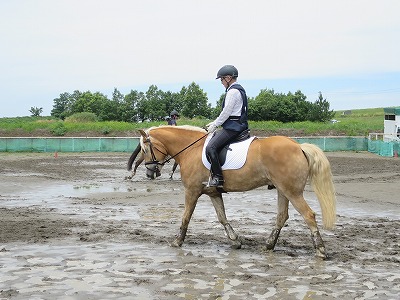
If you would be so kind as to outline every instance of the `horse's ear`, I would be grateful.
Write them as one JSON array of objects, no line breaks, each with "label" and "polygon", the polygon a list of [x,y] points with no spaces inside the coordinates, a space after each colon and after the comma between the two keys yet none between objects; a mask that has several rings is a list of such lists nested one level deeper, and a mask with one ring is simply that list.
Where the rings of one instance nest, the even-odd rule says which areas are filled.
[{"label": "horse's ear", "polygon": [[139,130],[139,131],[143,138],[146,138],[147,136],[146,132],[144,130],[140,129]]}]

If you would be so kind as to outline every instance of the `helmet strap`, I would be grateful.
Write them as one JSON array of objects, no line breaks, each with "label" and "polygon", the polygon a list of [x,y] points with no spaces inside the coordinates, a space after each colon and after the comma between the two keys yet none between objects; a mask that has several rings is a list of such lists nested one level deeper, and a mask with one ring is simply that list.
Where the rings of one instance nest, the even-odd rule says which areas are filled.
[{"label": "helmet strap", "polygon": [[225,92],[227,92],[230,85],[230,81],[231,82],[233,78],[234,77],[230,76],[229,75],[230,79],[228,82],[224,77],[225,82],[226,80],[227,86]]}]

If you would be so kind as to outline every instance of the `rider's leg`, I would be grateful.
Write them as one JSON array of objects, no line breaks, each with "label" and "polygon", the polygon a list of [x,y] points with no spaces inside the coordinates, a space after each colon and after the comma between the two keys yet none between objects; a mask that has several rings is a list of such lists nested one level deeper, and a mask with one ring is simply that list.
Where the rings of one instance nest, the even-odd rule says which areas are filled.
[{"label": "rider's leg", "polygon": [[211,174],[210,179],[207,186],[209,187],[216,186],[223,186],[223,179],[222,172],[219,160],[219,153],[222,148],[229,143],[241,133],[229,130],[222,129],[216,132],[209,142],[206,148],[206,157],[210,160],[211,164]]}]

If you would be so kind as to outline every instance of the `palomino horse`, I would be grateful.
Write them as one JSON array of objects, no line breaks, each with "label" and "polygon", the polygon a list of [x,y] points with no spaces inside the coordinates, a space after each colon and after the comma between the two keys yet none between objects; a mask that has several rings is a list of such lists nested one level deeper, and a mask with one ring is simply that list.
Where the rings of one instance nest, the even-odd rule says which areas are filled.
[{"label": "palomino horse", "polygon": [[146,131],[140,130],[141,136],[141,145],[145,158],[147,176],[153,176],[168,154],[180,165],[181,179],[185,189],[185,204],[180,231],[172,245],[179,247],[183,244],[187,232],[188,226],[199,197],[204,193],[210,197],[216,212],[217,216],[234,248],[241,248],[241,241],[227,220],[224,204],[222,197],[222,192],[235,192],[246,191],[267,185],[274,185],[277,190],[278,211],[275,225],[266,242],[267,249],[274,249],[281,230],[288,218],[288,207],[289,201],[303,217],[310,230],[317,257],[326,258],[324,243],[318,229],[314,213],[306,202],[303,196],[304,188],[309,178],[321,206],[323,224],[326,229],[333,229],[336,219],[336,200],[331,171],[330,164],[322,150],[313,144],[300,144],[289,138],[281,136],[276,136],[260,139],[255,139],[250,146],[245,164],[241,169],[223,171],[224,180],[223,191],[214,187],[206,187],[205,183],[209,176],[209,170],[204,166],[201,158],[203,145],[207,132],[201,128],[189,126],[162,126],[151,128]]}]

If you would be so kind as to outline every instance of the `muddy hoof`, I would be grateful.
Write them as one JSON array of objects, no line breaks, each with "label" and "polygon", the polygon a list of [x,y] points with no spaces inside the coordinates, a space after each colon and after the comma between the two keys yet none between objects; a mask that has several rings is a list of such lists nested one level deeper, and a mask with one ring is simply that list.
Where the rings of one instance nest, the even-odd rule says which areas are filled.
[{"label": "muddy hoof", "polygon": [[268,250],[274,250],[275,244],[270,243],[272,244],[268,243],[265,245],[265,249]]},{"label": "muddy hoof", "polygon": [[170,242],[170,246],[175,247],[181,247],[182,245],[182,243],[177,239],[175,240],[171,243]]},{"label": "muddy hoof", "polygon": [[237,240],[233,241],[231,241],[231,248],[234,249],[241,249],[242,244],[238,238]]},{"label": "muddy hoof", "polygon": [[320,258],[325,260],[327,257],[325,252],[325,248],[323,247],[324,248],[317,249],[316,253],[316,257]]}]

